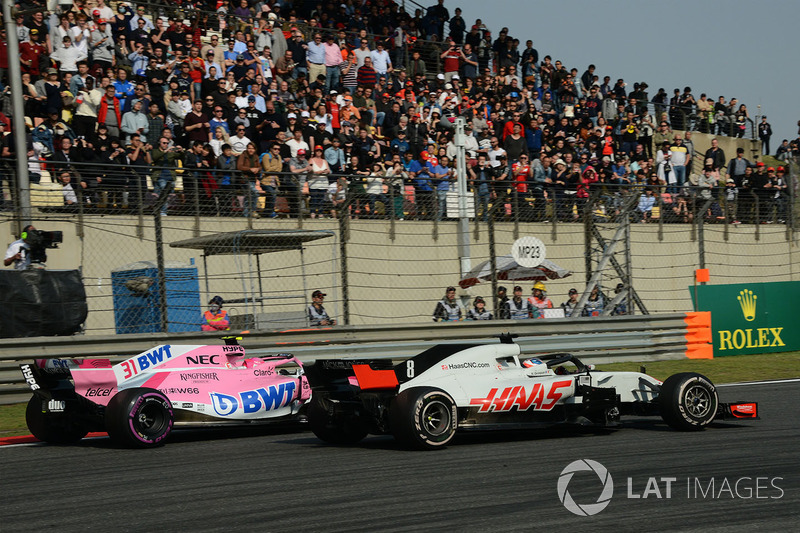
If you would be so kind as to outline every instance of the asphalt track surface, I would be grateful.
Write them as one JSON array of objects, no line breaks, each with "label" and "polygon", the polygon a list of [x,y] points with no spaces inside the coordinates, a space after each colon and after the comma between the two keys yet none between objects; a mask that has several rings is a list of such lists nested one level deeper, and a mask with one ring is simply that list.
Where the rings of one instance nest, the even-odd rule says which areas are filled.
[{"label": "asphalt track surface", "polygon": [[[464,435],[446,449],[433,452],[402,451],[390,437],[370,437],[353,449],[322,445],[309,431],[281,427],[240,432],[198,431],[174,433],[166,446],[151,450],[118,450],[106,438],[86,440],[76,446],[23,445],[0,448],[2,495],[0,530],[7,531],[76,530],[134,531],[524,531],[566,527],[618,531],[788,531],[796,529],[800,488],[800,382],[719,388],[721,401],[758,400],[761,420],[715,426],[701,433],[677,433],[653,419],[628,419],[623,430],[602,434],[563,430],[532,433],[488,433]],[[613,477],[614,489],[609,505],[595,516],[574,516],[560,502],[556,488],[560,473],[570,462],[586,458],[601,462]],[[567,489],[577,503],[594,503],[602,491],[600,479],[592,472],[576,472]],[[669,499],[664,478],[673,478]],[[643,496],[650,482],[648,498],[629,498],[627,494]]]}]

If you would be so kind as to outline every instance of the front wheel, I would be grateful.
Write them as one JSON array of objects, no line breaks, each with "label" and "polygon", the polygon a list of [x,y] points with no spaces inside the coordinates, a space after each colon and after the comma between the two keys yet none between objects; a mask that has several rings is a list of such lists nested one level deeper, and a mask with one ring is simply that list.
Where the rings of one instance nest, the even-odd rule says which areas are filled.
[{"label": "front wheel", "polygon": [[696,431],[701,430],[711,423],[716,415],[719,402],[716,388],[708,378],[698,373],[680,373],[669,377],[662,385],[658,400],[662,418],[672,428],[684,431]]},{"label": "front wheel", "polygon": [[317,397],[312,397],[307,413],[308,422],[312,431],[318,438],[326,443],[345,446],[353,445],[361,441],[368,433],[364,424],[354,415],[336,415],[330,412]]},{"label": "front wheel", "polygon": [[421,387],[405,390],[396,397],[390,406],[389,415],[390,428],[392,433],[399,442],[408,447],[418,449],[434,449],[443,447],[452,439],[457,428],[457,413],[455,402],[451,396],[442,390],[433,388]]},{"label": "front wheel", "polygon": [[110,438],[124,445],[134,447],[151,447],[162,445],[173,428],[174,416],[171,404],[168,398],[158,390],[146,388],[132,388],[120,392],[113,397],[106,408],[105,422]]},{"label": "front wheel", "polygon": [[26,423],[33,436],[41,441],[53,444],[72,444],[79,441],[88,434],[88,429],[75,421],[69,410],[72,404],[66,403],[65,412],[52,412],[47,409],[43,400],[37,396],[33,396],[28,403],[26,410]]}]

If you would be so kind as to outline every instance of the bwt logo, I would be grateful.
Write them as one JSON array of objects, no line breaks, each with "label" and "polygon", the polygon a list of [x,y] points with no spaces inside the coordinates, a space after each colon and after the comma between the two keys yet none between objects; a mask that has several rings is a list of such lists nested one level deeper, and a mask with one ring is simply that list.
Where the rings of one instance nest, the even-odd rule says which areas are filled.
[{"label": "bwt logo", "polygon": [[255,413],[263,409],[267,411],[288,405],[295,395],[296,384],[292,382],[285,382],[280,384],[239,393],[239,397],[213,392],[210,395],[213,407],[217,414],[221,416],[230,416],[237,412],[240,406],[245,414]]},{"label": "bwt logo", "polygon": [[[591,516],[597,514],[607,507],[613,495],[614,486],[612,478],[610,474],[604,466],[598,462],[590,459],[581,459],[570,463],[561,473],[558,480],[557,491],[560,500],[567,510],[579,516]],[[568,486],[575,473],[584,471],[590,471],[595,473],[599,478],[603,485],[602,490],[595,503],[579,504],[575,502],[568,490]]]}]

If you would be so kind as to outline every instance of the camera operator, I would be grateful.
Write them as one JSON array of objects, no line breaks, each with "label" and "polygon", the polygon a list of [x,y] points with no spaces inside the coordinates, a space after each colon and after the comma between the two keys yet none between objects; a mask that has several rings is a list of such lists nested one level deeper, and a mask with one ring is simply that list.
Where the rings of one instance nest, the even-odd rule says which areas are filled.
[{"label": "camera operator", "polygon": [[30,244],[26,241],[35,229],[34,225],[28,225],[22,231],[19,239],[11,243],[7,250],[4,260],[4,266],[10,266],[13,262],[15,270],[25,270],[31,267]]}]

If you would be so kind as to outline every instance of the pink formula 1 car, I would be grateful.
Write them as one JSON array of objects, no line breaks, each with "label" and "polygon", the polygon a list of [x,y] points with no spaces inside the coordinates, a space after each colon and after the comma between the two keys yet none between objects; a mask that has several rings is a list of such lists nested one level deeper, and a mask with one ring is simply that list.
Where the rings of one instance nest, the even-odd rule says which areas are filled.
[{"label": "pink formula 1 car", "polygon": [[234,339],[228,338],[225,345],[197,346],[161,345],[114,365],[108,359],[40,360],[21,366],[22,373],[34,394],[27,407],[26,418],[29,429],[36,438],[49,443],[62,444],[77,442],[91,431],[107,431],[112,438],[126,445],[137,447],[148,447],[163,444],[173,427],[263,423],[296,418],[310,398],[311,391],[300,362],[291,354],[246,358],[244,348]]}]

